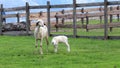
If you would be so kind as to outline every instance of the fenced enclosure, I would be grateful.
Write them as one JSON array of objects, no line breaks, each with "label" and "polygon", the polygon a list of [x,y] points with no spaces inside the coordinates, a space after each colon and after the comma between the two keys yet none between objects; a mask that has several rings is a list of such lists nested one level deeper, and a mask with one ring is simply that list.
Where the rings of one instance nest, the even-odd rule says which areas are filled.
[{"label": "fenced enclosure", "polygon": [[[69,4],[55,5],[50,5],[50,3],[48,0],[47,5],[33,6],[29,6],[28,2],[27,4],[26,2],[26,6],[13,8],[3,8],[3,5],[0,6],[0,34],[4,33],[2,32],[2,28],[3,20],[5,18],[13,17],[17,17],[18,24],[19,22],[19,18],[23,16],[24,17],[26,17],[26,33],[29,34],[30,29],[31,25],[30,21],[34,19],[42,18],[47,21],[46,22],[48,26],[49,36],[60,35],[66,35],[74,37],[91,38],[98,38],[107,39],[116,38],[120,38],[120,21],[119,23],[120,6],[119,8],[120,1],[111,1],[109,2],[106,0],[103,1],[105,2],[91,3],[78,4],[77,5],[76,0],[73,0],[73,4]],[[37,15],[38,14],[39,14],[37,18],[35,17],[32,18],[32,13],[30,13],[30,9],[45,9],[48,11],[43,13],[38,11]],[[19,11],[21,10],[26,12],[24,13],[12,14],[4,15],[2,14],[3,10],[5,12],[17,11]],[[62,10],[57,12],[52,12],[51,9],[56,9],[59,8]],[[70,10],[65,10],[66,8],[70,8]],[[62,9],[65,8],[64,10]]]},{"label": "fenced enclosure", "polygon": [[[97,36],[104,36],[104,28],[103,30],[104,26],[104,8],[102,7],[98,7],[100,8],[85,8],[87,9],[81,8],[79,10],[79,7],[76,11],[77,19],[76,25],[78,34],[77,32],[78,37],[79,36],[85,37],[90,36],[88,37]],[[119,36],[119,31],[117,32],[115,31],[120,29],[118,27],[120,26],[119,19],[119,6],[112,6],[114,7],[109,6],[108,9],[108,27],[109,31],[108,31],[110,35],[111,36],[115,36],[113,35],[118,36]],[[63,28],[67,28],[69,29],[68,30],[66,30],[64,29],[65,32],[64,33],[66,33],[71,30],[69,30],[71,28],[72,28],[73,25],[69,22],[66,21],[64,24],[65,19],[66,20],[71,20],[72,18],[73,17],[71,12],[73,11],[65,11],[63,10],[62,13],[57,13],[56,16],[57,27],[56,31],[59,31],[60,32],[62,27]],[[61,32],[62,33],[64,32]]]}]

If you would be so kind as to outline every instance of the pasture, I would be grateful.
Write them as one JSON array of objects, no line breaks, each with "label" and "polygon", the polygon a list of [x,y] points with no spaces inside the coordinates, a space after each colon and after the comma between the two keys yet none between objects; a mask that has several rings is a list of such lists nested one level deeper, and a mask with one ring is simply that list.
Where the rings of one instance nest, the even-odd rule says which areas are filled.
[{"label": "pasture", "polygon": [[[32,53],[35,51],[34,38],[31,36],[0,36],[0,68],[119,68],[120,66],[120,44],[120,40],[101,40],[91,39],[73,38],[69,38],[69,43],[71,46],[71,51],[69,54],[66,50],[66,46],[65,48],[64,44],[60,44],[58,49],[58,53],[54,53],[53,48],[53,47],[50,43],[49,48],[49,52],[46,52],[46,44],[44,40],[43,45],[43,55],[41,55],[37,52],[36,54]],[[52,37],[49,37],[49,42],[51,41]]]}]

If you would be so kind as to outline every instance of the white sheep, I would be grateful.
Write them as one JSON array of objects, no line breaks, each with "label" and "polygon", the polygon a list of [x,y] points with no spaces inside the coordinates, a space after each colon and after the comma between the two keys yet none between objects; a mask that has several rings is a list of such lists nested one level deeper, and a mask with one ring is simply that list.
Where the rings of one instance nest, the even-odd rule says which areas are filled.
[{"label": "white sheep", "polygon": [[[37,23],[36,22],[36,26],[34,31],[35,43],[37,49],[38,45],[38,40],[40,40],[40,54],[43,54],[42,48],[42,44],[44,37],[46,39],[47,45],[48,45],[49,44],[48,39],[48,30],[46,25],[45,25],[43,20],[39,19]],[[47,49],[48,51],[48,48]],[[48,46],[47,46],[47,47],[48,47]]]},{"label": "white sheep", "polygon": [[51,42],[54,46],[54,52],[57,52],[58,47],[58,43],[61,43],[59,42],[64,43],[65,43],[67,47],[67,51],[70,52],[70,45],[69,45],[67,36],[57,36],[53,37]]}]

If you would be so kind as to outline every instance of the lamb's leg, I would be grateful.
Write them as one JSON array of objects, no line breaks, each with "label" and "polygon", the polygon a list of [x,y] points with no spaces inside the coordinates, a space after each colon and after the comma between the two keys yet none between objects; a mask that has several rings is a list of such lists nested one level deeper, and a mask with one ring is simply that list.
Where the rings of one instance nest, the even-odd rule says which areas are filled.
[{"label": "lamb's leg", "polygon": [[54,52],[57,53],[58,45],[54,45]]},{"label": "lamb's leg", "polygon": [[48,37],[47,35],[46,40],[47,45],[49,45]]},{"label": "lamb's leg", "polygon": [[42,47],[42,40],[43,42],[42,38],[40,41],[40,54],[43,54]]},{"label": "lamb's leg", "polygon": [[38,53],[37,52],[38,43],[38,39],[35,39],[35,49],[34,54]]},{"label": "lamb's leg", "polygon": [[35,39],[35,48],[39,47],[38,46],[38,41],[39,40]]},{"label": "lamb's leg", "polygon": [[69,46],[68,42],[64,43],[66,44],[68,52],[70,52],[70,44]]},{"label": "lamb's leg", "polygon": [[46,37],[47,48],[47,52],[48,52],[48,48],[49,44],[48,37]]}]

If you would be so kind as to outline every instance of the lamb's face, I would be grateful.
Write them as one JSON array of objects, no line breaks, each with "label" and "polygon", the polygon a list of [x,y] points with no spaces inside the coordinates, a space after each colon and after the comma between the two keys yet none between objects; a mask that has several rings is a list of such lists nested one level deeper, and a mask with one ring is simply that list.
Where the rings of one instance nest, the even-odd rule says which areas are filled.
[{"label": "lamb's face", "polygon": [[38,19],[38,23],[37,21],[36,26],[44,26],[44,21],[40,19],[39,21]]},{"label": "lamb's face", "polygon": [[57,43],[53,38],[51,42],[53,45],[57,45]]}]

